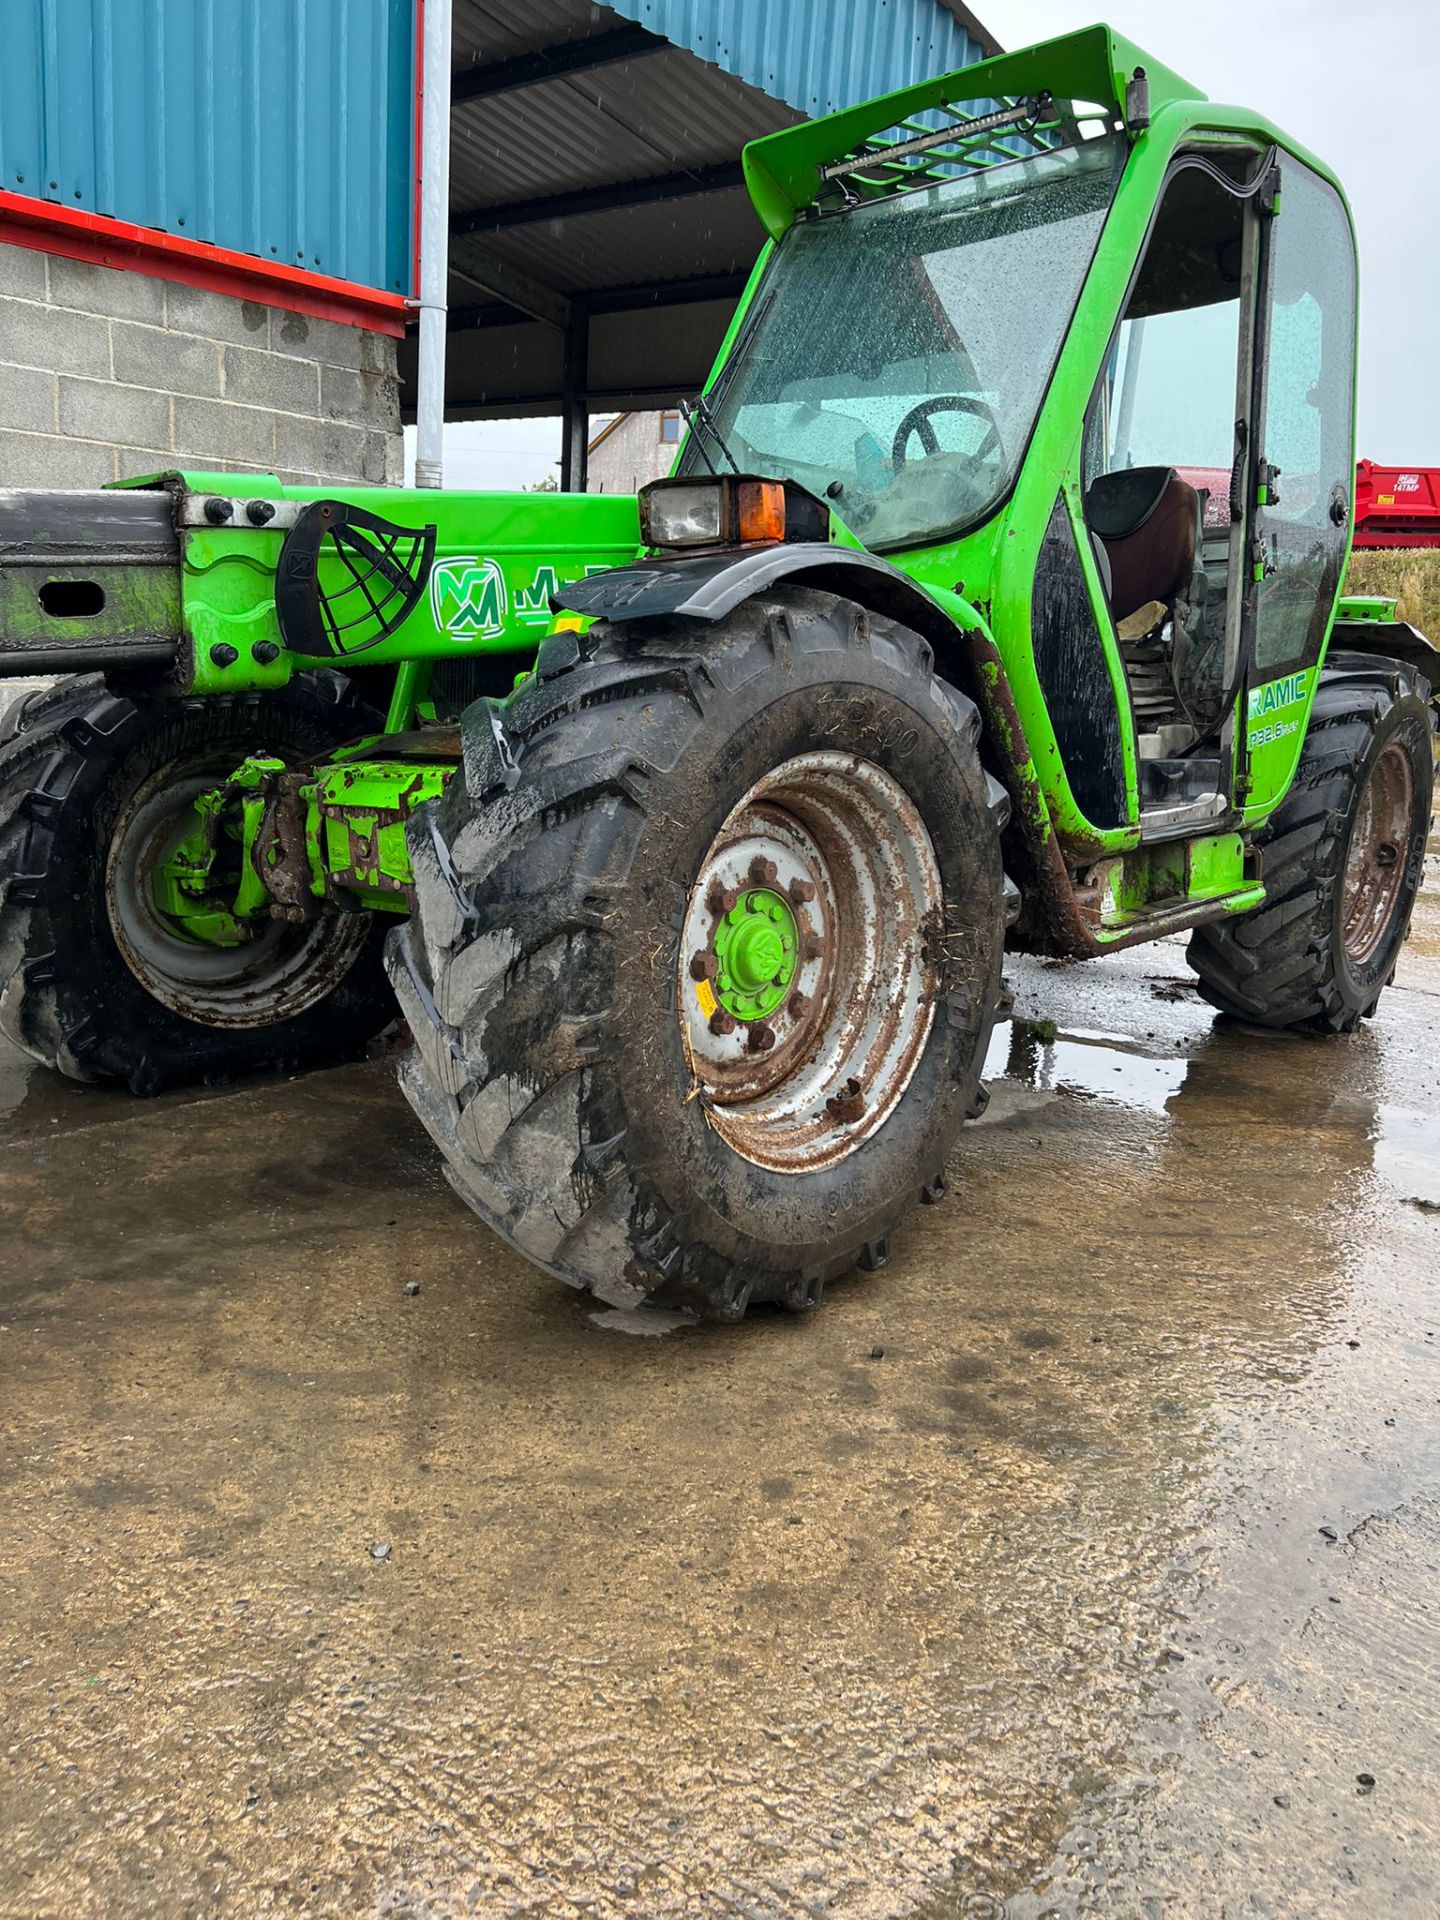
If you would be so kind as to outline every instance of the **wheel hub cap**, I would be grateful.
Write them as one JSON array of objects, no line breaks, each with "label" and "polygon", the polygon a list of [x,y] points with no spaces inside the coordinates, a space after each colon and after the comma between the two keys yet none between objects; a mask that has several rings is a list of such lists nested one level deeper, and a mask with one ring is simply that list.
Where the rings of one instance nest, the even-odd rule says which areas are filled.
[{"label": "wheel hub cap", "polygon": [[788,902],[770,888],[748,890],[722,918],[715,932],[714,947],[717,964],[716,999],[726,1012],[741,1022],[762,1019],[774,1012],[785,999],[795,975],[799,939],[794,915]]}]

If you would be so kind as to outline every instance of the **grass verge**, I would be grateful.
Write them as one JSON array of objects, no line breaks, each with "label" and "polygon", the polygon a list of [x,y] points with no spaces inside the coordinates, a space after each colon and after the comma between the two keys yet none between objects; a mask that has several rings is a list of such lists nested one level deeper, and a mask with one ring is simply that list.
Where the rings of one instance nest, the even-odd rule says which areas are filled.
[{"label": "grass verge", "polygon": [[1351,555],[1344,591],[1351,594],[1378,595],[1398,599],[1398,615],[1440,645],[1440,549],[1359,550]]}]

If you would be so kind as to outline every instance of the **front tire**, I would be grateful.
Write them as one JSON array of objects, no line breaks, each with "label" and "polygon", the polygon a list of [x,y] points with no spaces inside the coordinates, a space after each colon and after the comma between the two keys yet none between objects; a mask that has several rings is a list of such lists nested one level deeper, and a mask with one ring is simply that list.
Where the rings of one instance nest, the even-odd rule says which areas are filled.
[{"label": "front tire", "polygon": [[734,1320],[754,1301],[810,1308],[834,1275],[884,1263],[894,1222],[919,1198],[940,1196],[945,1159],[965,1118],[984,1102],[979,1077],[998,1007],[1006,899],[998,842],[1007,799],[980,767],[976,708],[933,674],[929,647],[914,633],[826,594],[784,588],[710,629],[679,621],[558,638],[512,700],[479,702],[464,716],[465,774],[410,829],[418,906],[389,947],[390,976],[417,1043],[401,1067],[402,1087],[445,1154],[450,1179],[467,1204],[532,1262],[620,1307],[652,1301]]},{"label": "front tire", "polygon": [[1222,1011],[1253,1024],[1319,1033],[1349,1032],[1371,1014],[1394,972],[1422,876],[1433,794],[1434,769],[1428,685],[1409,666],[1390,660],[1339,654],[1328,663],[1315,696],[1309,727],[1292,788],[1258,838],[1267,893],[1265,904],[1242,917],[1209,925],[1193,933],[1187,954],[1205,998]]},{"label": "front tire", "polygon": [[187,802],[262,748],[291,761],[323,756],[344,740],[378,729],[378,719],[339,675],[315,672],[271,693],[184,699],[129,699],[90,679],[62,684],[29,702],[0,753],[0,1031],[34,1058],[79,1081],[124,1081],[135,1092],[352,1058],[395,1016],[381,961],[383,927],[329,905],[304,928],[274,923],[245,948],[225,949],[187,940],[159,913],[149,892],[147,863],[155,847],[183,828]]}]

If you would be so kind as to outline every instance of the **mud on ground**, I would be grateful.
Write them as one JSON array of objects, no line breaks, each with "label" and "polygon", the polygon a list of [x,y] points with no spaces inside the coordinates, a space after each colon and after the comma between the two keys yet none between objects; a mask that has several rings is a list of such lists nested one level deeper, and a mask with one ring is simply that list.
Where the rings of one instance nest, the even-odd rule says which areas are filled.
[{"label": "mud on ground", "polygon": [[384,1064],[142,1105],[2,1063],[0,1313],[5,1578],[0,1584],[0,1913],[29,1920],[145,1916],[922,1916],[1430,1915],[1436,1908],[1440,1406],[1440,908],[1431,894],[1379,1018],[1332,1044],[1255,1034],[1212,1019],[1172,943],[1085,968],[1016,964],[1017,1022],[997,1038],[995,1101],[954,1159],[950,1200],[915,1217],[885,1272],[834,1287],[819,1315],[648,1336],[521,1266],[455,1202]]}]

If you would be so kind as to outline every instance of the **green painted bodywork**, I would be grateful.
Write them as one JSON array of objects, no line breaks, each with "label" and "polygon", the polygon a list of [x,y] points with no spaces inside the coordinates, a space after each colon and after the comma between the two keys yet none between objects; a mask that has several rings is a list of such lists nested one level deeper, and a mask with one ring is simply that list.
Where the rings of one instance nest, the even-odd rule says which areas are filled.
[{"label": "green painted bodywork", "polygon": [[[303,815],[304,889],[317,905],[337,888],[366,908],[403,915],[408,909],[412,874],[405,838],[409,812],[442,793],[454,763],[371,757],[382,741],[361,741],[299,783],[297,795]],[[260,753],[249,757],[224,786],[199,797],[196,824],[155,873],[152,885],[157,906],[192,939],[222,946],[238,945],[271,915],[275,898],[265,876],[276,857],[276,846],[264,833],[267,789],[288,775],[285,762]],[[216,870],[228,840],[235,841],[240,863],[238,882],[222,883]]]},{"label": "green painted bodywork", "polygon": [[307,843],[313,835],[315,892],[323,892],[325,876],[372,906],[401,913],[407,911],[411,871],[405,839],[407,817],[414,808],[440,795],[454,767],[443,763],[370,760],[363,742],[354,754],[318,770],[313,786],[300,790],[307,801]]},{"label": "green painted bodywork", "polygon": [[[1240,687],[1232,720],[1245,771],[1227,828],[1160,847],[1142,844],[1136,739],[1122,660],[1081,516],[1082,426],[1175,156],[1217,144],[1292,155],[1340,191],[1331,172],[1261,115],[1208,102],[1200,89],[1104,27],[1091,28],[764,138],[744,151],[745,178],[768,239],[733,317],[706,388],[718,380],[787,233],[822,188],[819,169],[885,130],[940,106],[1038,93],[1095,102],[1113,123],[1125,118],[1127,82],[1143,67],[1149,87],[1148,123],[1127,128],[1128,154],[1015,481],[983,524],[925,546],[885,554],[945,615],[975,667],[989,726],[1021,816],[1036,843],[1052,838],[1072,875],[1091,867],[1102,904],[1094,934],[1101,945],[1153,922],[1160,932],[1188,908],[1245,910],[1264,896],[1246,865],[1246,836],[1278,806],[1293,778],[1320,670]],[[402,666],[387,722],[393,731],[407,727],[424,686],[424,663],[488,653],[527,654],[553,625],[549,597],[560,583],[640,557],[636,500],[620,496],[288,487],[266,476],[190,473],[128,484],[167,484],[178,492],[300,502],[344,498],[405,527],[436,526],[436,564],[427,592],[396,632],[355,664]],[[1119,716],[1125,799],[1123,824],[1102,826],[1088,819],[1076,797],[1037,674],[1031,635],[1036,562],[1058,495],[1069,515]],[[184,531],[180,594],[191,659],[186,689],[206,693],[276,685],[313,662],[281,652],[273,591],[282,533],[234,525]],[[443,768],[424,768],[412,789],[396,763],[349,761],[319,772],[310,790],[317,892],[328,878],[380,908],[403,905],[407,877],[400,815],[444,779]],[[864,544],[835,512],[831,538],[844,547]],[[881,191],[859,181],[859,197]]]},{"label": "green painted bodywork", "polygon": [[[1143,67],[1150,83],[1150,126],[1135,138],[1013,492],[997,513],[961,539],[886,556],[958,618],[964,619],[952,596],[960,591],[998,652],[1031,752],[1035,785],[1026,787],[1036,811],[1075,852],[1121,852],[1140,843],[1133,726],[1122,728],[1128,824],[1104,829],[1088,820],[1074,797],[1038,679],[1031,644],[1031,594],[1039,551],[1058,490],[1064,494],[1093,606],[1104,604],[1089,541],[1080,527],[1081,443],[1084,419],[1171,164],[1179,150],[1236,140],[1293,154],[1341,192],[1331,171],[1261,115],[1208,102],[1201,90],[1106,28],[1097,27],[779,134],[752,144],[744,155],[747,180],[772,237],[782,234],[815,192],[818,165],[871,134],[946,101],[1023,94],[1044,86],[1056,94],[1123,106],[1127,76]],[[1308,715],[1306,699],[1293,735],[1251,728],[1251,790],[1242,811],[1246,826],[1260,825],[1288,791]],[[1110,621],[1097,623],[1119,711],[1129,714],[1123,665]]]},{"label": "green painted bodywork", "polygon": [[[189,472],[127,480],[130,487],[165,485],[194,495],[304,503],[344,498],[398,525],[436,528],[435,561],[423,599],[393,634],[354,659],[367,667],[479,654],[531,652],[554,623],[549,599],[562,583],[632,560],[639,548],[638,512],[634,496],[428,491],[380,488],[288,487],[269,476]],[[181,599],[191,658],[188,691],[204,693],[284,685],[292,672],[315,662],[285,652],[275,605],[276,571],[285,534],[272,529],[230,525],[182,529]],[[237,658],[222,666],[211,657],[216,645],[234,647]],[[322,584],[334,584],[339,569],[322,565]],[[280,651],[267,663],[263,657],[272,646]]]},{"label": "green painted bodywork", "polygon": [[1396,620],[1398,600],[1392,597],[1376,596],[1342,595],[1337,608],[1336,620],[1380,624],[1388,624]]}]

